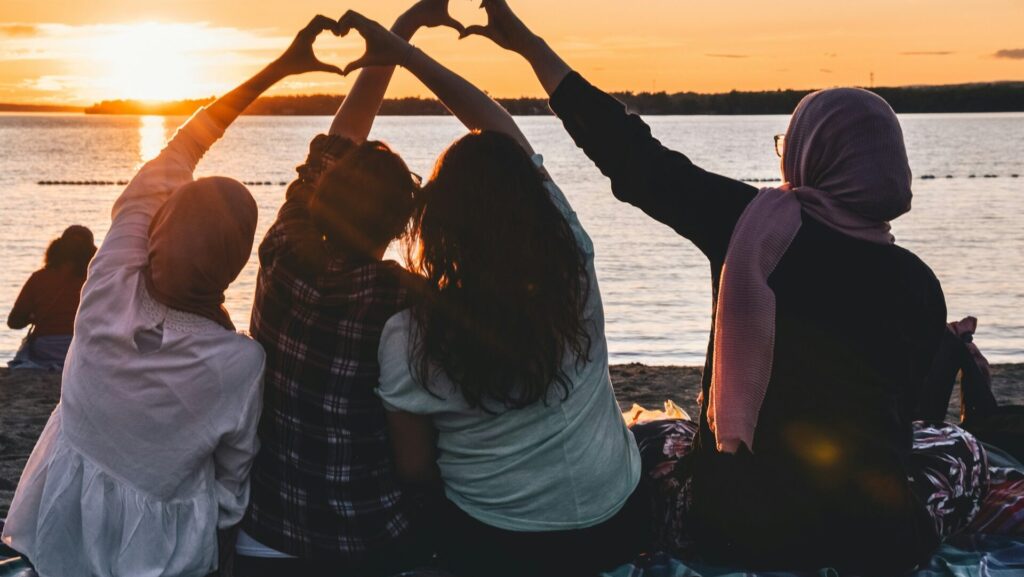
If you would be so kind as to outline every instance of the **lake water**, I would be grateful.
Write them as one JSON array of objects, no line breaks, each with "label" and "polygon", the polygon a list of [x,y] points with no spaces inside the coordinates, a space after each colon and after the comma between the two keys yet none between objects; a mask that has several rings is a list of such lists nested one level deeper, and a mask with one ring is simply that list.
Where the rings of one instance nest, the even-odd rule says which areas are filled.
[{"label": "lake water", "polygon": [[[914,211],[893,224],[898,242],[920,255],[936,272],[945,289],[951,319],[971,314],[981,318],[977,342],[993,362],[1024,362],[1024,114],[971,115],[902,115],[912,167],[916,177]],[[710,277],[705,259],[684,239],[611,195],[609,183],[575,146],[554,118],[531,117],[519,119],[535,148],[545,156],[548,169],[566,193],[595,242],[598,273],[606,309],[608,338],[613,363],[640,362],[651,364],[703,364],[710,318]],[[155,155],[182,119],[155,117],[98,117],[79,115],[0,115],[0,323],[0,362],[12,357],[24,333],[7,329],[5,319],[24,280],[40,266],[47,243],[73,222],[91,227],[100,242],[109,225],[109,211],[122,186],[40,186],[37,181],[127,180],[142,161]],[[200,164],[197,175],[226,175],[245,181],[274,182],[271,186],[251,186],[262,212],[257,238],[262,238],[283,198],[284,186],[305,156],[310,137],[327,129],[330,117],[242,117]],[[650,117],[654,134],[707,169],[741,179],[771,179],[779,174],[771,136],[786,131],[786,116]],[[389,142],[418,174],[428,175],[438,153],[464,131],[453,118],[379,118],[373,137]],[[241,329],[247,327],[257,268],[255,255],[228,295],[227,306]]]}]

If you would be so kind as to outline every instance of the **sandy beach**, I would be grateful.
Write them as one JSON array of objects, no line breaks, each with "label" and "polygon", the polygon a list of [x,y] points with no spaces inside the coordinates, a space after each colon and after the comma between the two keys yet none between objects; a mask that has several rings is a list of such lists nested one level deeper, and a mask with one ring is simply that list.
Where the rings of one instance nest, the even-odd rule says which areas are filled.
[{"label": "sandy beach", "polygon": [[[0,517],[5,517],[22,469],[60,396],[60,374],[54,373],[15,371],[0,367]],[[702,369],[697,367],[653,367],[637,364],[612,366],[611,373],[619,402],[623,410],[628,410],[635,402],[650,408],[660,408],[664,400],[670,399],[693,416],[697,414],[696,398],[698,394]],[[1024,404],[1024,364],[993,365],[993,389],[1001,404]],[[957,422],[959,410],[956,392],[949,410],[949,421]]]}]

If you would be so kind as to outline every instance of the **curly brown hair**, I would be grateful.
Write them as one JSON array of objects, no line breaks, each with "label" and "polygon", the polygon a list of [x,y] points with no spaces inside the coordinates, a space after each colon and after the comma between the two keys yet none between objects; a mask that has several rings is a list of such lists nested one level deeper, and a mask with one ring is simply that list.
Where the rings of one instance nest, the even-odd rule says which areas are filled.
[{"label": "curly brown hair", "polygon": [[414,215],[409,261],[413,269],[427,279],[427,295],[413,310],[416,334],[412,335],[419,380],[430,391],[431,369],[441,369],[472,407],[483,407],[486,399],[510,408],[521,408],[547,398],[549,390],[557,385],[565,398],[572,384],[564,369],[564,360],[571,357],[579,367],[589,361],[591,341],[582,316],[589,288],[586,262],[570,226],[545,187],[545,176],[515,139],[501,133],[484,131],[470,134],[455,142],[440,158]]}]

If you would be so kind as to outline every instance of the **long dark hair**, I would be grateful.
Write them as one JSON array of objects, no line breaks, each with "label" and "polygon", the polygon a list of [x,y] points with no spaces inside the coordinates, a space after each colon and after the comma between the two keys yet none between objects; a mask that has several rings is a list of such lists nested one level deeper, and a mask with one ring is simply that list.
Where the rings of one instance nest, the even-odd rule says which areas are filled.
[{"label": "long dark hair", "polygon": [[429,389],[432,367],[443,371],[471,406],[480,408],[487,399],[509,408],[521,408],[547,398],[548,390],[557,383],[566,397],[572,384],[562,368],[565,357],[571,354],[578,366],[588,361],[591,342],[582,317],[589,285],[584,259],[570,226],[544,187],[544,177],[523,148],[508,135],[488,131],[470,134],[455,142],[439,160],[414,215],[409,260],[412,267],[427,279],[427,295],[413,310],[417,330],[413,341],[419,380]]},{"label": "long dark hair", "polygon": [[94,241],[93,233],[87,228],[79,225],[73,225],[65,230],[61,237],[52,240],[45,253],[44,268],[53,269],[65,264],[69,264],[72,272],[77,276],[82,277],[86,276],[89,263],[97,251]]}]

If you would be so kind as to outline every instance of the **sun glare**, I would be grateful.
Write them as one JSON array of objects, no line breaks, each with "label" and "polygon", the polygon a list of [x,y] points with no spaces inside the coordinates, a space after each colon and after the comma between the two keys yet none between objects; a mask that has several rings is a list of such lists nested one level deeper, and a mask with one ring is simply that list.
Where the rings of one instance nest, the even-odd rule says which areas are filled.
[{"label": "sun glare", "polygon": [[99,72],[103,91],[111,99],[127,99],[149,101],[174,100],[202,96],[195,93],[199,84],[200,62],[196,53],[189,49],[197,44],[199,32],[196,28],[185,25],[154,23],[142,23],[121,30],[97,40],[92,50],[92,56],[101,68]]},{"label": "sun glare", "polygon": [[140,161],[145,162],[154,158],[158,155],[163,148],[167,138],[166,121],[164,117],[160,116],[141,116],[139,119],[139,155]]}]

